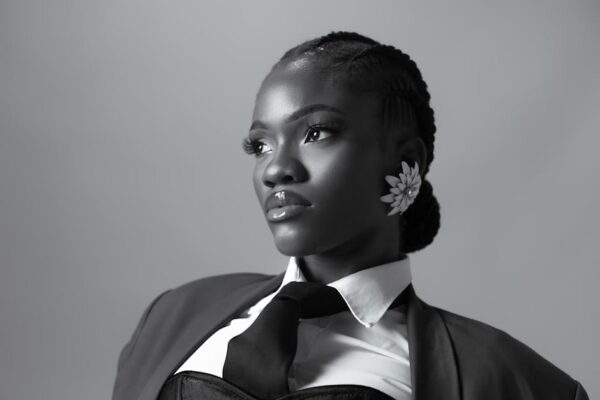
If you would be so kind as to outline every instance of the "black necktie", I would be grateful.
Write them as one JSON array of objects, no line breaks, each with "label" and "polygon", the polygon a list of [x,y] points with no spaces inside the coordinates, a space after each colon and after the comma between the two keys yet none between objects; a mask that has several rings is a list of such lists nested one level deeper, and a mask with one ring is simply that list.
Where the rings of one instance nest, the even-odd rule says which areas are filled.
[{"label": "black necktie", "polygon": [[223,372],[223,378],[257,397],[265,399],[273,399],[289,393],[288,380],[288,372],[295,356],[297,341],[297,326],[300,318],[315,318],[334,314],[348,309],[346,303],[335,288],[317,282],[290,282],[281,289],[263,310],[251,326],[241,334],[229,341]]}]

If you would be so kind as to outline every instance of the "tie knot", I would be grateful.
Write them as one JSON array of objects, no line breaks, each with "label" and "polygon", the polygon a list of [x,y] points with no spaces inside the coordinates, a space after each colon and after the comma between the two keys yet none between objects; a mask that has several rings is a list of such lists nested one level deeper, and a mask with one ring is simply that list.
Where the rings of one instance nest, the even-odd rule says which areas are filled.
[{"label": "tie knot", "polygon": [[282,287],[272,301],[287,301],[296,303],[300,318],[314,318],[321,317],[337,313],[348,309],[348,307],[338,290],[332,287],[321,283],[313,282],[291,282]]}]

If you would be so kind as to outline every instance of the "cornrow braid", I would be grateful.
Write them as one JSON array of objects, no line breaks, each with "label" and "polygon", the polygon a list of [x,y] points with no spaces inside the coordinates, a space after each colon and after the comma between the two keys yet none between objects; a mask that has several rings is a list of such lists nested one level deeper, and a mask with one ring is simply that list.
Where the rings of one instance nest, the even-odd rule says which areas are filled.
[{"label": "cornrow braid", "polygon": [[379,42],[354,32],[342,31],[333,31],[328,34],[316,39],[315,48],[329,42],[338,41],[355,41],[372,45],[376,45],[380,43]]},{"label": "cornrow braid", "polygon": [[[380,93],[382,122],[387,127],[393,127],[403,123],[416,123],[417,133],[425,144],[427,155],[427,164],[421,167],[424,176],[429,170],[429,166],[433,159],[435,126],[434,113],[430,105],[430,96],[427,85],[415,62],[406,54],[393,46],[382,44],[372,39],[354,32],[340,31],[333,31],[325,35],[302,43],[286,52],[274,66],[303,58],[309,59],[314,68],[327,70],[352,88],[364,91]],[[440,210],[430,182],[423,178],[420,191],[414,202],[403,214],[405,224],[402,230],[402,252],[411,252],[422,249],[432,242],[439,229],[440,223]]]},{"label": "cornrow braid", "polygon": [[412,120],[411,109],[414,113],[418,124],[419,135],[426,145],[428,162],[424,170],[425,175],[429,170],[429,166],[434,156],[434,143],[436,128],[434,120],[434,112],[429,103],[430,97],[427,84],[423,79],[421,73],[416,64],[408,55],[393,46],[379,44],[366,48],[354,56],[348,66],[351,74],[365,64],[366,72],[375,72],[380,74],[385,78],[381,89],[388,102],[396,102],[400,106],[383,114],[385,119],[393,122],[401,119],[396,115],[386,115],[390,112],[406,116],[404,120]]},{"label": "cornrow braid", "polygon": [[315,39],[309,40],[289,50],[281,57],[280,61],[284,61],[305,55],[307,53],[312,53],[316,52],[321,48],[334,42],[344,42],[348,43],[352,42],[363,43],[367,45],[375,45],[379,44],[378,42],[354,32],[340,31],[332,31],[330,33]]}]

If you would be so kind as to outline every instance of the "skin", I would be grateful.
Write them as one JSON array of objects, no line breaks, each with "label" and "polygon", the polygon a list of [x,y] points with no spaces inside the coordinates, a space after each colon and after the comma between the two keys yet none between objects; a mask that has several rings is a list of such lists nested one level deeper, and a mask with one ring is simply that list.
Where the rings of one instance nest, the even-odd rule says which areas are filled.
[{"label": "skin", "polygon": [[[308,61],[278,65],[264,80],[256,97],[252,126],[249,136],[262,144],[253,173],[253,184],[261,208],[265,214],[264,205],[267,197],[277,190],[290,189],[305,197],[312,205],[299,215],[287,220],[276,222],[267,221],[277,248],[282,254],[299,257],[301,269],[309,280],[328,283],[360,270],[406,257],[400,249],[402,215],[387,216],[389,205],[380,201],[379,197],[389,192],[389,186],[383,177],[401,172],[401,161],[405,159],[411,166],[416,161],[425,166],[426,153],[424,144],[411,127],[401,127],[385,133],[386,146],[382,146],[377,136],[382,130],[379,101],[374,94],[356,93],[334,82],[330,74],[312,68]],[[341,113],[327,110],[311,112],[293,121],[287,120],[291,114],[315,103],[337,108]],[[308,129],[313,124],[330,125],[340,129],[318,128]]]}]

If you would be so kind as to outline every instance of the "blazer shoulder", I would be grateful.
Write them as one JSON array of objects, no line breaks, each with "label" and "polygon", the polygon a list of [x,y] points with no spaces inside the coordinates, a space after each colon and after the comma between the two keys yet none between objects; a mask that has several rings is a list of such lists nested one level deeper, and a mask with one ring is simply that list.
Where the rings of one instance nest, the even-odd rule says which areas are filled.
[{"label": "blazer shoulder", "polygon": [[131,393],[138,393],[145,384],[145,379],[152,375],[157,365],[161,363],[174,346],[180,345],[181,337],[192,323],[200,321],[198,335],[214,326],[222,314],[223,304],[236,305],[241,304],[248,295],[270,287],[269,281],[276,283],[277,276],[254,273],[232,273],[210,276],[194,280],[162,292],[145,309],[130,339],[120,352],[113,394],[113,400],[132,399]]},{"label": "blazer shoulder", "polygon": [[[578,382],[530,347],[503,330],[486,323],[436,307],[445,323],[452,341],[461,373],[466,381],[463,389],[467,392],[480,393],[495,382],[499,384],[498,391],[510,391],[511,398],[570,399],[587,399],[581,395],[586,393]],[[486,379],[468,381],[471,376],[482,377]]]},{"label": "blazer shoulder", "polygon": [[231,293],[246,289],[250,290],[255,286],[263,284],[277,276],[259,273],[229,273],[204,277],[180,285],[169,290],[161,296],[164,302],[194,302],[201,301],[205,299],[212,299],[219,298]]},{"label": "blazer shoulder", "polygon": [[172,289],[174,292],[183,294],[195,291],[199,288],[211,287],[216,285],[221,288],[224,286],[234,288],[248,285],[259,284],[275,277],[277,275],[272,275],[259,273],[243,272],[238,273],[231,273],[208,276],[191,281],[180,285]]}]

